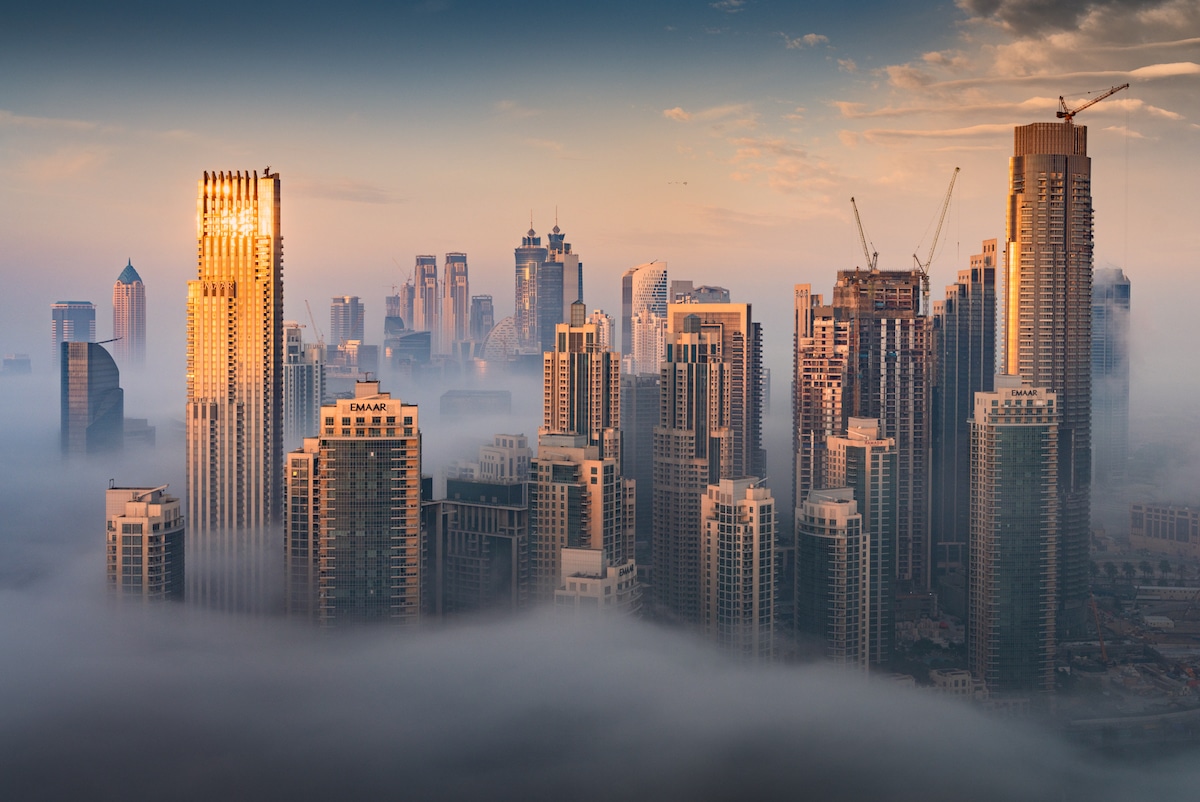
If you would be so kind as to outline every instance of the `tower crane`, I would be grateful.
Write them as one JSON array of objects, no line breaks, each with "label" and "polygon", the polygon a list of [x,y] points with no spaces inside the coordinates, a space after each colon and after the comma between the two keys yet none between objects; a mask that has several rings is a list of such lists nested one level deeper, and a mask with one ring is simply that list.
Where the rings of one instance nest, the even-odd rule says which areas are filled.
[{"label": "tower crane", "polygon": [[874,250],[873,242],[868,249],[868,243],[854,196],[851,201],[861,245],[869,270],[875,271],[877,264],[878,252]]},{"label": "tower crane", "polygon": [[936,228],[930,245],[928,254],[923,263],[915,253],[913,256],[916,267],[916,271],[920,273],[922,286],[922,313],[928,315],[930,311],[930,289],[929,268],[932,261],[948,209],[957,176],[960,171],[960,167],[955,167],[944,199]]},{"label": "tower crane", "polygon": [[1069,109],[1063,96],[1059,97],[1060,104],[1061,108],[1056,113],[1057,118],[1062,119],[1067,122],[1071,122],[1074,116],[1078,113],[1114,94],[1119,91],[1129,88],[1130,84],[1126,83],[1119,86],[1115,86],[1104,92],[1096,97],[1089,100],[1074,109]]},{"label": "tower crane", "polygon": [[325,343],[324,336],[317,324],[308,300],[306,298],[305,303],[310,321],[318,338],[318,343],[323,351],[325,347]]}]

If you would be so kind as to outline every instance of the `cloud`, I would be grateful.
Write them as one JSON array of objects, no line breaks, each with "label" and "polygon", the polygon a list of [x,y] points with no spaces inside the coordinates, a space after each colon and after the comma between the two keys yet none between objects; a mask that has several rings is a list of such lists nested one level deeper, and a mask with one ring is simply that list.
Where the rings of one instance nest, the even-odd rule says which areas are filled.
[{"label": "cloud", "polygon": [[1011,137],[1015,123],[1004,123],[1002,124],[982,124],[960,128],[946,129],[873,129],[862,132],[863,138],[873,143],[885,144],[902,140],[925,139],[953,139],[1007,136]]},{"label": "cloud", "polygon": [[662,110],[662,116],[668,119],[682,122],[686,122],[692,120],[692,115],[680,107],[679,106],[669,109]]},{"label": "cloud", "polygon": [[837,62],[839,70],[849,73],[855,73],[858,71],[858,67],[856,63],[853,59],[848,58],[844,59],[838,59]]},{"label": "cloud", "polygon": [[534,117],[543,113],[540,109],[533,108],[524,106],[517,101],[507,99],[498,101],[493,104],[493,110],[496,114],[507,117],[519,119]]},{"label": "cloud", "polygon": [[920,89],[933,83],[935,79],[931,74],[909,65],[892,65],[883,69],[888,78],[889,83],[894,87],[902,89]]},{"label": "cloud", "polygon": [[868,110],[864,103],[845,101],[833,101],[831,105],[838,109],[843,117],[849,119],[880,118],[925,115],[942,115],[951,114],[977,117],[981,115],[993,114],[1027,114],[1056,110],[1058,106],[1058,99],[1048,97],[1033,97],[1023,101],[1011,102],[1000,101],[985,103],[947,103],[936,105],[886,107]]},{"label": "cloud", "polygon": [[731,176],[736,181],[747,182],[757,177],[762,179],[769,188],[789,193],[801,190],[825,192],[837,183],[834,170],[821,160],[813,157],[802,147],[781,137],[763,136],[759,137],[734,137],[727,141],[736,149],[729,163],[737,167]]},{"label": "cloud", "polygon": [[789,37],[786,33],[780,32],[779,34],[784,40],[787,49],[800,49],[806,47],[814,47],[820,44],[828,44],[829,38],[823,34],[810,33],[795,38]]},{"label": "cloud", "polygon": [[1125,137],[1136,139],[1146,139],[1144,135],[1125,126],[1109,126],[1102,129],[1102,131],[1113,132],[1120,134]]},{"label": "cloud", "polygon": [[662,116],[668,119],[680,122],[707,122],[714,123],[714,129],[721,130],[729,127],[740,128],[753,128],[757,126],[758,116],[748,104],[727,104],[708,108],[695,112],[689,112],[678,106],[670,109],[662,110]]},{"label": "cloud", "polygon": [[20,115],[8,110],[0,109],[0,128],[21,128],[39,130],[51,130],[56,129],[74,131],[99,131],[105,128],[98,123],[81,120]]},{"label": "cloud", "polygon": [[370,182],[346,177],[337,178],[302,178],[289,180],[288,191],[296,196],[357,203],[378,204],[399,204],[407,202],[389,189]]},{"label": "cloud", "polygon": [[1152,19],[1157,16],[1170,16],[1179,6],[1190,4],[1188,0],[1091,0],[981,0],[956,0],[956,4],[978,21],[990,21],[1013,33],[1023,36],[1033,36],[1050,31],[1064,31],[1087,26],[1089,18],[1112,16],[1144,16]]},{"label": "cloud", "polygon": [[711,8],[727,13],[738,13],[745,10],[747,0],[717,0],[717,2],[712,2],[709,4]]},{"label": "cloud", "polygon": [[546,139],[528,138],[523,141],[529,145],[536,148],[551,151],[557,153],[562,153],[565,149],[565,145],[558,141]]}]

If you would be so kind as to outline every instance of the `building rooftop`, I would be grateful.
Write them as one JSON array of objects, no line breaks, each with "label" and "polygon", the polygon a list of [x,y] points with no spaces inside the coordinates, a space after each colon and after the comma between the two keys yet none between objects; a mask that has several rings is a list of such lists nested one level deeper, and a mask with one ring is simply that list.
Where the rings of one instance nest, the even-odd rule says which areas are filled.
[{"label": "building rooftop", "polygon": [[142,281],[139,275],[132,265],[129,259],[127,265],[118,276],[117,283],[126,284],[131,284]]}]

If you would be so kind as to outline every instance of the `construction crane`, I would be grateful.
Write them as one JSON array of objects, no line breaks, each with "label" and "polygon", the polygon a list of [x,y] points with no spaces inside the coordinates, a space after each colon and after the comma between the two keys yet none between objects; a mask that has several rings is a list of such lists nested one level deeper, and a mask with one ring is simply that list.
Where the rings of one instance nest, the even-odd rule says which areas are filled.
[{"label": "construction crane", "polygon": [[318,338],[318,343],[323,350],[325,347],[325,343],[324,336],[317,324],[308,300],[306,298],[305,303],[310,321]]},{"label": "construction crane", "polygon": [[854,196],[851,201],[861,245],[869,270],[875,271],[878,257],[878,252],[874,250],[873,242],[868,249],[868,243]]},{"label": "construction crane", "polygon": [[1081,105],[1073,109],[1069,109],[1063,96],[1059,97],[1061,109],[1056,112],[1057,118],[1062,119],[1067,122],[1071,122],[1075,115],[1084,110],[1119,91],[1129,88],[1130,84],[1126,83],[1119,86],[1115,86],[1104,92],[1098,96],[1087,101]]},{"label": "construction crane", "polygon": [[922,292],[921,310],[924,315],[930,314],[930,289],[929,268],[931,264],[948,209],[957,176],[960,171],[960,167],[955,167],[946,193],[928,254],[924,262],[914,253],[913,257],[916,265],[916,270],[921,274]]}]

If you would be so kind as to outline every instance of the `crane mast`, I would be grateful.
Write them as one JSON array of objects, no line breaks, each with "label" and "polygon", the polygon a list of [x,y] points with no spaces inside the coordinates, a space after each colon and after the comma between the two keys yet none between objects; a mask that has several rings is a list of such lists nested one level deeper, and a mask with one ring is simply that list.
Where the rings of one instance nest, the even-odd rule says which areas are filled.
[{"label": "crane mast", "polygon": [[930,289],[929,268],[931,264],[949,206],[957,176],[960,171],[960,167],[955,167],[941,209],[940,214],[927,257],[924,262],[915,254],[913,255],[917,272],[921,274],[922,290],[922,313],[928,315],[930,311]]},{"label": "crane mast", "polygon": [[318,342],[323,351],[325,347],[325,343],[324,336],[317,324],[308,300],[306,298],[305,303],[310,321],[318,338]]},{"label": "crane mast", "polygon": [[854,196],[851,201],[861,245],[868,268],[873,271],[876,269],[878,256],[878,252],[873,250],[873,245],[868,249],[868,243]]},{"label": "crane mast", "polygon": [[1060,104],[1061,108],[1056,113],[1057,118],[1062,119],[1067,122],[1071,122],[1075,115],[1084,110],[1119,91],[1129,88],[1130,84],[1126,83],[1119,86],[1115,86],[1104,92],[1098,96],[1087,101],[1081,105],[1073,109],[1068,108],[1063,96],[1059,97]]}]

